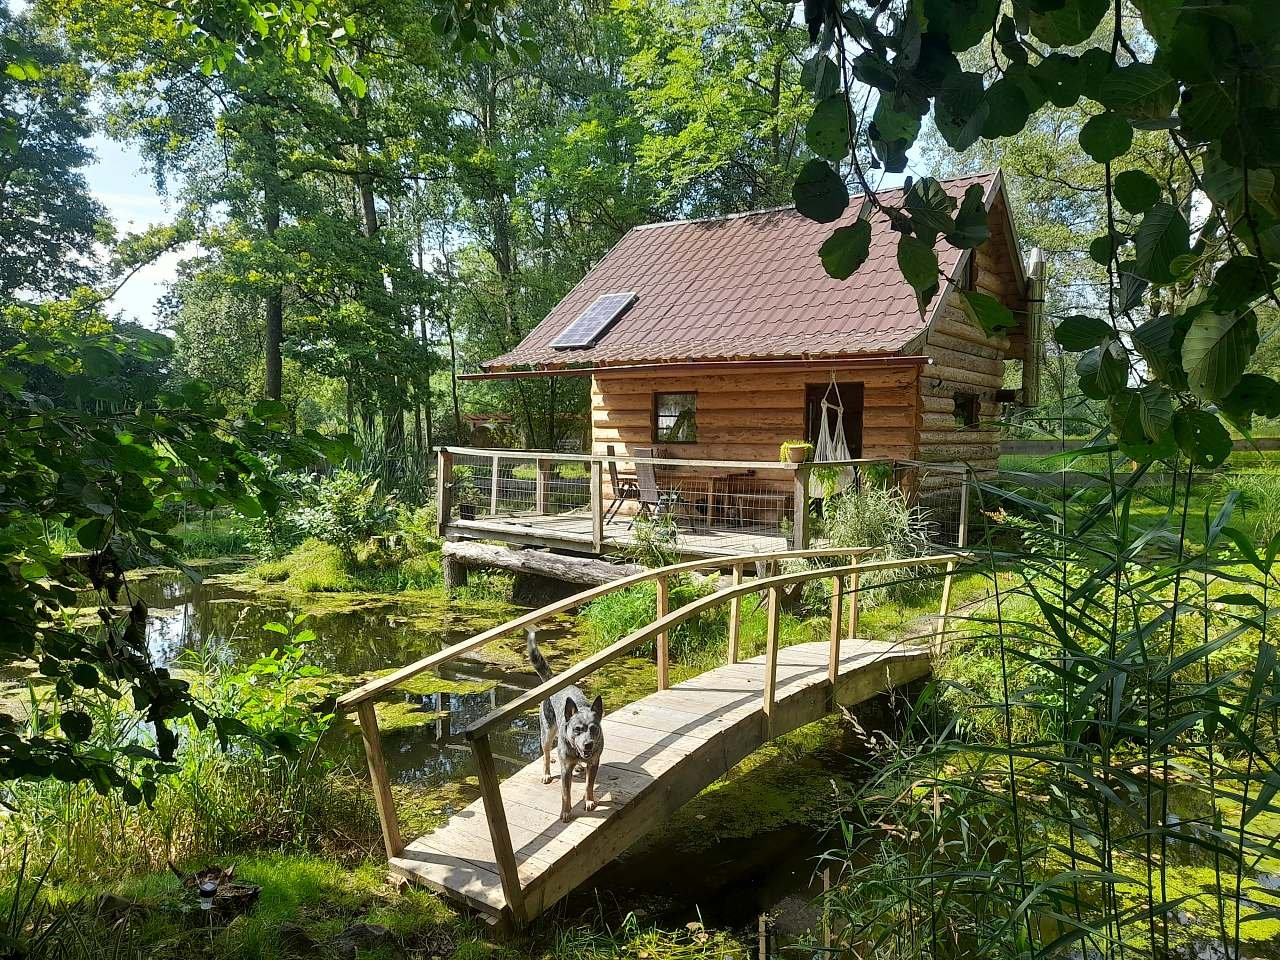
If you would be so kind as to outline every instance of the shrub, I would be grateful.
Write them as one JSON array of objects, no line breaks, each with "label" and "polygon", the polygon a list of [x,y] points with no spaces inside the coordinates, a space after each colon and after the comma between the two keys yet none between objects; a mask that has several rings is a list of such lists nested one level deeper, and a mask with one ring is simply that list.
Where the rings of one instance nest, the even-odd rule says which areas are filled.
[{"label": "shrub", "polygon": [[[904,493],[897,487],[865,483],[858,489],[826,499],[824,524],[826,539],[836,547],[867,547],[876,549],[879,559],[902,559],[927,554],[931,549],[927,534],[927,514],[920,508],[909,505]],[[865,608],[888,600],[908,602],[919,598],[933,588],[913,579],[912,571],[908,568],[901,571],[866,574],[860,583],[864,588],[890,583],[895,585],[868,591],[861,601]]]},{"label": "shrub", "polygon": [[344,469],[321,481],[316,488],[313,504],[300,508],[295,514],[297,524],[306,535],[337,548],[348,562],[354,559],[355,549],[359,544],[389,528],[394,518],[394,504],[382,494],[379,480],[368,478]]},{"label": "shrub", "polygon": [[1236,471],[1219,475],[1217,481],[1224,494],[1238,490],[1243,504],[1242,512],[1247,523],[1256,530],[1261,540],[1268,541],[1280,530],[1280,470],[1270,467],[1257,469]]}]

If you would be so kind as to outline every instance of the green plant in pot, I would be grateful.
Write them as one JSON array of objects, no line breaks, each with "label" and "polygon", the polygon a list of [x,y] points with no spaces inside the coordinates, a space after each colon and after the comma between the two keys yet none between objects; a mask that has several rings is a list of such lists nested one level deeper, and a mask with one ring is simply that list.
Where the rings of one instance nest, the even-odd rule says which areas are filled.
[{"label": "green plant in pot", "polygon": [[797,464],[803,463],[811,459],[814,449],[813,444],[803,441],[785,441],[780,448],[780,462],[787,462]]}]

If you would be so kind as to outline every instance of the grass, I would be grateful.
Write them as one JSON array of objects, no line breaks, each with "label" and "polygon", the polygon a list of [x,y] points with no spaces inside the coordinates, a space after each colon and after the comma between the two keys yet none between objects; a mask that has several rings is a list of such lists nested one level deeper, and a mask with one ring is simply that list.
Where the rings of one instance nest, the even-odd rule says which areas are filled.
[{"label": "grass", "polygon": [[410,590],[428,590],[439,586],[441,580],[439,555],[401,556],[364,551],[357,552],[354,562],[346,559],[338,548],[314,539],[309,539],[280,559],[259,563],[250,571],[251,575],[267,583],[282,584],[300,593],[369,591],[381,593]]}]

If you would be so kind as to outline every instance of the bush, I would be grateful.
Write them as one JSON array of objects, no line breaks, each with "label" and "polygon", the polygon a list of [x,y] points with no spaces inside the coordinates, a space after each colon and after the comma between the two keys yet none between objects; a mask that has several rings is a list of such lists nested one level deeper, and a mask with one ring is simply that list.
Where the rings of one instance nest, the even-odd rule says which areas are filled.
[{"label": "bush", "polygon": [[[902,559],[928,554],[931,548],[927,535],[927,517],[923,509],[909,505],[904,493],[897,487],[863,483],[861,488],[828,498],[825,502],[825,537],[835,547],[867,547],[876,549],[879,559]],[[860,601],[865,608],[884,601],[912,602],[932,590],[932,584],[914,580],[911,569],[899,571],[866,574],[860,582],[863,588],[891,583],[895,585],[868,591]]]},{"label": "bush", "polygon": [[1243,504],[1243,516],[1248,525],[1252,526],[1263,541],[1269,541],[1280,529],[1280,470],[1267,467],[1259,469],[1235,471],[1219,475],[1217,479],[1223,494],[1238,490]]},{"label": "bush", "polygon": [[303,507],[295,512],[295,519],[301,530],[308,536],[337,548],[348,562],[354,560],[356,546],[389,528],[395,516],[393,503],[381,493],[380,480],[367,478],[346,469],[320,481],[315,491],[313,504]]},{"label": "bush", "polygon": [[[0,850],[28,843],[32,864],[53,860],[59,877],[75,880],[112,879],[137,870],[163,869],[167,861],[213,855],[250,846],[295,850],[343,842],[346,836],[370,837],[375,825],[371,803],[357,778],[325,757],[317,748],[333,720],[322,701],[325,692],[319,669],[307,661],[306,646],[312,635],[299,618],[288,624],[268,624],[266,629],[279,634],[280,648],[250,664],[237,667],[213,654],[186,660],[194,695],[218,719],[206,726],[185,717],[175,761],[155,778],[156,791],[147,803],[131,803],[117,790],[100,796],[89,783],[64,784],[52,780],[8,783],[0,796],[15,812],[0,821]],[[105,694],[95,704],[91,747],[115,751],[126,768],[154,763],[145,753],[156,745],[150,727]],[[57,706],[33,698],[32,729],[46,729]]]}]

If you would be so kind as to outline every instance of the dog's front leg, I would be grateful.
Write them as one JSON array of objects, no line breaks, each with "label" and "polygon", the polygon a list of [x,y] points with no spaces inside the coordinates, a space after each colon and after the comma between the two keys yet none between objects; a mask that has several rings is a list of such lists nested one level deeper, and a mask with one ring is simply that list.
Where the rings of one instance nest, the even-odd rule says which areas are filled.
[{"label": "dog's front leg", "polygon": [[553,780],[550,767],[551,761],[551,751],[556,742],[556,735],[554,730],[548,730],[543,736],[542,748],[544,765],[544,772],[543,783],[550,784]]},{"label": "dog's front leg", "polygon": [[571,787],[574,768],[577,764],[566,762],[562,759],[561,778],[561,784],[562,802],[560,818],[562,822],[568,823],[571,819]]},{"label": "dog's front leg", "polygon": [[587,765],[586,772],[586,796],[584,807],[587,811],[591,811],[596,808],[595,789],[595,781],[599,763],[598,759],[594,759]]}]

